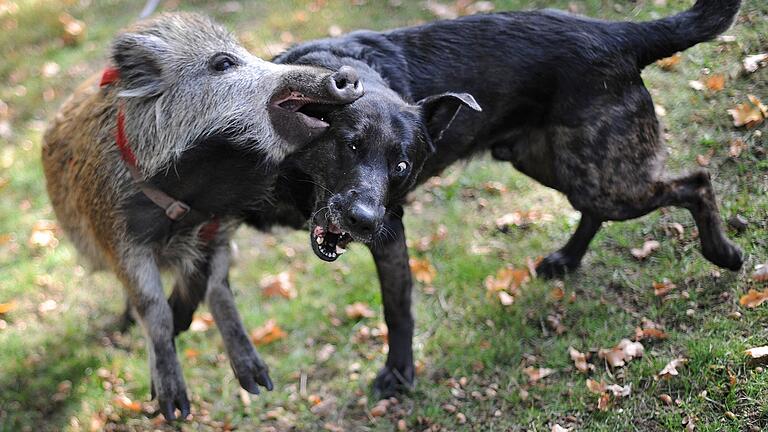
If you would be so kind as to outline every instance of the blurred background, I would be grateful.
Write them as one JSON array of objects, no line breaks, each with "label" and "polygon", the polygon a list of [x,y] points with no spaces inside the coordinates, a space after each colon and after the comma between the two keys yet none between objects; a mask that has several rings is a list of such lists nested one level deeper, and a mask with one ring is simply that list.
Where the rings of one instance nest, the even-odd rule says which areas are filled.
[{"label": "blurred background", "polygon": [[[564,197],[485,157],[453,167],[414,193],[406,217],[415,286],[417,387],[411,394],[385,403],[372,399],[369,385],[385,359],[387,348],[376,275],[368,250],[358,245],[335,264],[320,263],[310,251],[306,232],[241,230],[235,240],[239,251],[232,282],[246,326],[271,369],[276,390],[254,397],[242,392],[231,371],[220,338],[204,307],[177,345],[193,407],[193,420],[178,427],[184,430],[645,430],[764,430],[768,425],[768,374],[744,350],[768,344],[766,270],[759,264],[768,262],[768,164],[764,105],[768,100],[768,74],[763,54],[768,52],[768,2],[745,0],[735,27],[718,39],[646,68],[643,77],[655,100],[670,152],[669,168],[679,171],[705,167],[712,173],[729,233],[748,255],[741,273],[720,272],[700,256],[694,223],[685,211],[661,211],[635,221],[611,224],[596,237],[580,272],[554,283],[535,279],[528,270],[530,263],[565,243],[579,218]],[[149,372],[141,330],[118,333],[113,324],[122,311],[124,294],[111,274],[92,274],[80,266],[73,247],[59,230],[47,198],[39,159],[41,135],[54,111],[82,80],[106,66],[110,38],[139,17],[144,1],[86,0],[0,0],[0,431],[46,430],[167,430],[149,397]],[[648,20],[681,11],[693,3],[687,0],[413,1],[393,0],[233,1],[161,0],[156,12],[185,10],[207,14],[231,29],[248,49],[268,59],[295,43],[363,28],[379,30],[478,13],[550,7],[604,19]],[[624,337],[643,343],[646,354],[620,367],[609,367],[597,352],[615,347]],[[676,377],[660,372],[675,359],[685,359]],[[660,246],[641,257],[631,251],[655,240]],[[570,346],[594,367],[580,365]],[[605,389],[611,383],[622,387],[620,394]]]}]

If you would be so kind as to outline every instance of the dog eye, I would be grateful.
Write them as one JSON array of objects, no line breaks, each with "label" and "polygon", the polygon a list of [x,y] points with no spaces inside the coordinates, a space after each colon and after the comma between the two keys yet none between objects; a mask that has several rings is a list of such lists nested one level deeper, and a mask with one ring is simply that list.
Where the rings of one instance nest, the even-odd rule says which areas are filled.
[{"label": "dog eye", "polygon": [[395,169],[395,172],[400,174],[405,172],[408,168],[408,163],[404,161],[400,161],[402,162],[399,162]]},{"label": "dog eye", "polygon": [[238,64],[236,60],[231,56],[225,53],[221,53],[212,57],[210,61],[210,66],[213,71],[219,72],[223,72],[234,67]]},{"label": "dog eye", "polygon": [[353,151],[357,151],[357,146],[354,144],[348,144],[349,149]]}]

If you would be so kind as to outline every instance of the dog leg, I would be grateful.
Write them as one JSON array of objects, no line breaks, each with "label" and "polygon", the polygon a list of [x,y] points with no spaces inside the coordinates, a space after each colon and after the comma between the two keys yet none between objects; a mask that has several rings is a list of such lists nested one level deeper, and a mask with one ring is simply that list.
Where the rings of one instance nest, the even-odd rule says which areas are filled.
[{"label": "dog leg", "polygon": [[385,231],[381,243],[370,248],[378,271],[384,309],[385,321],[388,327],[388,335],[389,351],[385,366],[379,373],[374,382],[374,392],[380,397],[392,396],[400,390],[407,390],[413,387],[414,379],[414,368],[412,347],[414,327],[414,321],[411,311],[411,301],[412,279],[404,229],[402,222],[402,208],[397,210],[398,215],[387,214],[384,221]]},{"label": "dog leg", "polygon": [[566,273],[574,270],[579,266],[584,255],[591,241],[601,227],[602,221],[588,213],[583,213],[581,219],[575,232],[566,245],[557,251],[552,253],[543,259],[536,269],[537,274],[545,278],[550,278],[562,275]]},{"label": "dog leg", "polygon": [[721,217],[716,202],[715,196],[708,172],[700,171],[665,183],[660,197],[662,205],[674,205],[688,209],[692,215],[698,228],[703,257],[716,265],[735,271],[741,268],[743,261],[743,255],[741,249],[733,243],[726,236],[721,221]]},{"label": "dog leg", "polygon": [[125,308],[123,312],[119,318],[117,318],[116,325],[117,331],[121,333],[125,333],[129,331],[131,327],[135,324],[135,319],[133,315],[131,305],[129,299],[126,299],[125,304]]},{"label": "dog leg", "polygon": [[177,358],[173,338],[173,319],[171,310],[165,298],[158,266],[152,253],[149,249],[134,250],[123,260],[122,267],[118,273],[128,288],[131,296],[131,302],[144,329],[147,339],[152,381],[153,397],[157,395],[160,411],[168,421],[175,420],[175,408],[180,409],[182,420],[190,414],[190,407],[180,365]]},{"label": "dog leg", "polygon": [[228,281],[228,274],[231,260],[229,248],[226,244],[216,247],[210,260],[210,277],[208,278],[206,299],[218,328],[221,334],[234,372],[243,389],[254,394],[258,394],[260,385],[271,391],[274,387],[268,373],[268,368],[258,355],[248,336],[239,316]]}]

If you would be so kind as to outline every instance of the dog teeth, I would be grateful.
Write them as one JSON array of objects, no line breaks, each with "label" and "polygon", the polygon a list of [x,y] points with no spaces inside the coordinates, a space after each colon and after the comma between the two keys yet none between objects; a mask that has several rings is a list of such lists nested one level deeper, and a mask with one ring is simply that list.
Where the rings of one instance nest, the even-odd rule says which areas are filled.
[{"label": "dog teeth", "polygon": [[346,249],[343,248],[337,245],[336,248],[336,252],[339,256],[340,255],[346,252]]},{"label": "dog teeth", "polygon": [[320,236],[316,237],[316,242],[318,245],[322,245],[324,241],[324,237]]}]

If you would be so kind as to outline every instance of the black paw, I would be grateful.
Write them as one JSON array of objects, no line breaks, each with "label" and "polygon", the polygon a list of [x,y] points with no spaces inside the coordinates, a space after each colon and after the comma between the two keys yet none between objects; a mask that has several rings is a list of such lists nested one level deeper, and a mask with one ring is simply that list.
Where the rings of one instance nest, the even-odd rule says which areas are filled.
[{"label": "black paw", "polygon": [[252,394],[260,394],[259,386],[265,387],[268,391],[272,391],[274,386],[268,372],[268,368],[258,356],[254,353],[253,357],[235,362],[232,362],[232,368],[242,388]]},{"label": "black paw", "polygon": [[373,392],[375,397],[379,399],[386,398],[410,391],[414,386],[414,370],[412,365],[401,370],[384,366],[379,372],[373,384]]},{"label": "black paw", "polygon": [[707,260],[720,267],[734,271],[738,271],[742,267],[743,261],[743,253],[741,249],[729,240],[725,240],[719,247],[703,247],[702,253]]},{"label": "black paw", "polygon": [[157,397],[160,412],[168,422],[176,420],[175,410],[179,408],[180,414],[179,420],[184,420],[190,415],[190,404],[186,394],[186,390],[184,386],[172,386],[177,389],[165,391],[158,396],[154,380],[151,380],[151,399],[155,399]]},{"label": "black paw", "polygon": [[580,264],[580,261],[563,254],[559,251],[556,251],[543,259],[536,268],[537,275],[546,279],[549,279],[562,276],[577,269]]}]

